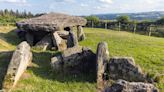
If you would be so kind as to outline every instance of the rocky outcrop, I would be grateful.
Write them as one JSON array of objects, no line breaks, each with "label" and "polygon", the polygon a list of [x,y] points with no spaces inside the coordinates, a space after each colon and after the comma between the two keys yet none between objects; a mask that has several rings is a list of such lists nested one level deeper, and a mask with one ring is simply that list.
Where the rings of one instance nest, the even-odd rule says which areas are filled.
[{"label": "rocky outcrop", "polygon": [[107,65],[109,58],[109,54],[108,47],[107,43],[103,42],[102,42],[98,44],[96,57],[97,69],[97,86],[98,92],[102,92],[103,88],[104,90],[105,82],[105,78],[104,77],[107,66]]},{"label": "rocky outcrop", "polygon": [[51,65],[54,71],[56,72],[63,71],[65,73],[74,73],[79,74],[77,73],[90,72],[95,71],[95,55],[90,49],[81,47],[80,46],[76,46],[72,48],[70,48],[62,52],[62,54],[59,54],[55,56],[51,59]]},{"label": "rocky outcrop", "polygon": [[144,81],[146,80],[145,76],[140,67],[136,65],[133,58],[123,57],[112,57],[114,58],[110,58],[108,65],[108,67],[107,72],[108,70],[110,79],[115,79],[113,80],[122,79],[129,81],[137,81],[135,82],[140,81],[138,82]]},{"label": "rocky outcrop", "polygon": [[157,88],[153,85],[149,83],[135,82],[130,82],[123,80],[118,80],[116,83],[112,84],[112,86],[105,89],[106,90],[101,92],[159,92]]},{"label": "rocky outcrop", "polygon": [[20,43],[17,47],[15,51],[12,56],[11,60],[9,64],[5,78],[3,84],[3,89],[9,90],[10,89],[14,87],[20,78],[23,73],[26,69],[28,65],[32,59],[32,53],[31,53],[29,44],[26,43],[28,42],[23,41],[25,42]]}]

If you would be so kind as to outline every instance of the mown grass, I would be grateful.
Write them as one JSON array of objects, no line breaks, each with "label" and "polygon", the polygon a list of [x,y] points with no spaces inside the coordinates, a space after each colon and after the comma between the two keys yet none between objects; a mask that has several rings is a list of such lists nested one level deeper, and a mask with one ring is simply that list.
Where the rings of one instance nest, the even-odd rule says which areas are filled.
[{"label": "mown grass", "polygon": [[[96,52],[97,44],[102,41],[106,41],[108,44],[110,55],[110,57],[116,56],[127,57],[134,57],[135,60],[137,64],[139,64],[144,72],[147,72],[153,75],[164,74],[164,38],[149,37],[147,36],[139,35],[126,32],[121,32],[102,29],[100,29],[84,28],[85,31],[87,39],[84,41],[80,42],[80,45],[84,46],[89,47],[95,52]],[[52,55],[57,52],[50,51],[42,52],[33,49],[33,61],[29,67],[28,68],[26,72],[22,77],[18,84],[13,91],[14,92],[96,92],[96,84],[92,77],[92,74],[75,76],[77,75],[71,75],[67,76],[62,74],[56,74],[51,71],[50,63],[50,59]],[[0,44],[0,50],[11,50],[15,49],[15,46],[20,42],[14,32],[9,30],[15,29],[12,27],[8,29],[4,29],[0,31],[0,42],[3,41]],[[158,88],[163,89],[164,89],[164,77],[160,77],[160,82],[156,84]],[[4,62],[5,61],[9,61],[9,59],[5,59],[5,58],[9,57],[3,54],[4,55],[0,55],[0,65],[1,67]],[[1,44],[4,45],[5,43],[5,46],[1,46]]]}]

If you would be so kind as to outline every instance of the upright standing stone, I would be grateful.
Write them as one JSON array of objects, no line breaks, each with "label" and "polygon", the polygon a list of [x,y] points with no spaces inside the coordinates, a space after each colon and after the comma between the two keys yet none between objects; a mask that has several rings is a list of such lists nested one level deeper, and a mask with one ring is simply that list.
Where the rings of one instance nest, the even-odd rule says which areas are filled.
[{"label": "upright standing stone", "polygon": [[77,35],[78,41],[80,41],[85,40],[85,36],[82,26],[77,26]]},{"label": "upright standing stone", "polygon": [[20,43],[17,47],[17,48],[13,54],[12,58],[8,67],[6,76],[5,77],[3,84],[3,89],[7,89],[5,90],[7,91],[14,87],[20,78],[22,74],[23,74],[31,60],[32,60],[32,53],[31,53],[29,44],[27,42],[24,42]]},{"label": "upright standing stone", "polygon": [[105,73],[104,75],[105,72],[107,63],[109,58],[109,54],[108,47],[107,43],[103,42],[102,42],[98,44],[97,51],[97,55],[96,59],[97,63],[97,90],[98,92],[102,92],[104,89],[105,85],[105,81],[104,77]]},{"label": "upright standing stone", "polygon": [[61,38],[57,33],[58,32],[55,32],[52,34],[52,38],[54,46],[58,46],[57,47],[59,51],[62,51],[68,48],[67,47],[66,41]]},{"label": "upright standing stone", "polygon": [[67,46],[70,47],[78,46],[78,42],[77,38],[72,30],[71,32],[70,30],[69,35],[69,36],[67,40]]}]

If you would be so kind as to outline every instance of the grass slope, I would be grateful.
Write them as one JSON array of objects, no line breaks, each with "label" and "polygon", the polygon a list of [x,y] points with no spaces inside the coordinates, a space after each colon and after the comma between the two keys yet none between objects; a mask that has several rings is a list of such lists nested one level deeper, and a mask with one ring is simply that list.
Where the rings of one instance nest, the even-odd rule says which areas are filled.
[{"label": "grass slope", "polygon": [[[87,39],[79,44],[83,46],[90,47],[95,53],[97,46],[97,44],[102,41],[106,41],[108,44],[110,55],[110,57],[117,56],[134,57],[136,63],[140,65],[144,72],[148,72],[152,75],[157,74],[164,74],[164,39],[162,38],[151,37],[124,32],[112,31],[110,30],[100,29],[84,28],[87,38]],[[23,75],[17,86],[13,91],[14,92],[96,92],[96,84],[91,75],[93,74],[91,74],[78,76],[64,76],[61,74],[54,74],[51,72],[50,61],[51,56],[55,53],[51,51],[41,52],[35,50],[31,50],[33,51],[33,62],[27,70]],[[20,41],[17,37],[15,33],[9,30],[15,29],[12,27],[8,29],[4,28],[0,28],[0,50],[4,51],[8,50],[7,51],[15,49],[15,47]],[[4,63],[9,61],[10,60],[5,58],[10,57],[12,56],[10,55],[4,54],[3,55],[1,51],[0,58],[0,67],[2,67]],[[156,84],[161,90],[164,89],[164,77],[162,78],[161,76],[160,82]]]}]

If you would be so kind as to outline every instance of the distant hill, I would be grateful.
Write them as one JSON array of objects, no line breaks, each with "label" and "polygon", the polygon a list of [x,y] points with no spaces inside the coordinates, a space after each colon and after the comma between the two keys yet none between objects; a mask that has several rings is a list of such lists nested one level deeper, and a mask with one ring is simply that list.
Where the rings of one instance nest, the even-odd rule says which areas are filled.
[{"label": "distant hill", "polygon": [[127,15],[128,16],[133,20],[156,20],[164,16],[164,11],[155,11],[153,12],[148,12],[134,13],[122,13],[108,14],[98,14],[94,16],[96,16],[100,18],[100,19],[107,20],[114,20],[119,16]]}]

